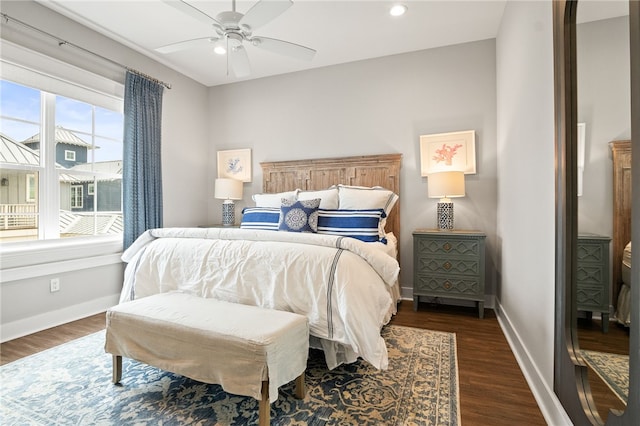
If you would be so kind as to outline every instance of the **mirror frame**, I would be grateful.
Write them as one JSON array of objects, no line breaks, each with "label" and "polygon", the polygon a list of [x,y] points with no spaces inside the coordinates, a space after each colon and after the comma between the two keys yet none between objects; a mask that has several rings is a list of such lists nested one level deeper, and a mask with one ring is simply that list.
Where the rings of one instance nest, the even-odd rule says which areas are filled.
[{"label": "mirror frame", "polygon": [[[592,397],[587,376],[587,367],[578,353],[576,288],[577,250],[577,114],[576,15],[579,0],[553,0],[553,13],[555,149],[556,174],[555,185],[556,200],[555,221],[556,225],[555,296],[556,303],[554,349],[554,390],[572,422],[577,425],[591,424],[600,425],[604,424],[598,413]],[[624,412],[610,411],[606,425],[640,425],[640,251],[635,249],[632,253],[631,319],[630,330],[629,390],[627,407]],[[631,129],[632,151],[640,153],[640,67],[640,54],[631,52],[640,52],[640,0],[629,0],[631,102]],[[640,188],[640,154],[632,157],[632,188]],[[632,224],[640,225],[640,197],[635,196],[632,202]],[[640,241],[640,226],[632,227],[632,240]]]}]

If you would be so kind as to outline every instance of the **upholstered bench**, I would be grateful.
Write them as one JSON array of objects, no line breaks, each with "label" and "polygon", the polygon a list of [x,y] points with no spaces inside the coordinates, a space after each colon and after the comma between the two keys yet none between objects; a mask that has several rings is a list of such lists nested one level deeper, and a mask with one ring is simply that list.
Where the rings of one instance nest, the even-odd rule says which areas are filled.
[{"label": "upholstered bench", "polygon": [[107,321],[105,351],[113,355],[113,383],[120,382],[122,374],[122,357],[134,359],[156,367],[206,383],[219,384],[228,393],[253,397],[259,401],[259,425],[268,425],[270,421],[270,403],[277,400],[279,387],[296,379],[296,397],[304,398],[304,377],[308,355],[309,333],[307,318],[297,314],[231,303],[174,292],[155,295],[120,304],[107,311]]}]

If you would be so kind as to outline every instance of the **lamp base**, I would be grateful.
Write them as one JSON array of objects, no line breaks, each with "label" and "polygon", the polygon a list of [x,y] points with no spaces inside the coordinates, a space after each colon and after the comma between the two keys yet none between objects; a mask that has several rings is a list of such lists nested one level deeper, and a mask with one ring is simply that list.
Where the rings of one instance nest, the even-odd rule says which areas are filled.
[{"label": "lamp base", "polygon": [[235,223],[235,206],[232,200],[225,200],[222,206],[222,225],[227,226],[233,226]]},{"label": "lamp base", "polygon": [[454,217],[453,202],[438,202],[437,207],[437,214],[438,230],[453,230]]}]

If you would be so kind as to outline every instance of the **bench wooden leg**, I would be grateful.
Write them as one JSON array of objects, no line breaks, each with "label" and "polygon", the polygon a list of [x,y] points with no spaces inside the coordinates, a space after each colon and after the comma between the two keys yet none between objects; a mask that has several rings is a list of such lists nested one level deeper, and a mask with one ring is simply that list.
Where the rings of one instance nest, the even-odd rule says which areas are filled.
[{"label": "bench wooden leg", "polygon": [[122,377],[122,356],[114,355],[113,355],[112,359],[113,367],[113,371],[112,382],[115,384],[119,383]]},{"label": "bench wooden leg", "polygon": [[270,426],[270,412],[269,389],[269,381],[263,381],[261,391],[262,398],[259,404],[259,426]]},{"label": "bench wooden leg", "polygon": [[300,399],[304,399],[306,393],[305,378],[305,372],[303,372],[300,376],[296,378],[295,385],[295,394],[296,398]]}]

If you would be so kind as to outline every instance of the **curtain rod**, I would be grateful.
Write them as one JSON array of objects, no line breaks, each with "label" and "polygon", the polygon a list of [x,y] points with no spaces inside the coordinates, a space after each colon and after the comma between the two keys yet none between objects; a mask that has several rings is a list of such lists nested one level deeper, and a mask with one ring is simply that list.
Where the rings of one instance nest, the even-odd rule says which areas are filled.
[{"label": "curtain rod", "polygon": [[168,89],[171,89],[171,84],[162,81],[156,78],[150,76],[132,68],[123,65],[111,59],[75,44],[60,38],[54,35],[10,16],[5,13],[0,13],[0,14],[7,24],[10,20],[32,30],[49,37],[55,39],[60,47],[67,45],[82,51],[83,52],[94,56],[102,60],[110,63],[126,70],[132,72],[149,79],[163,86]]}]

